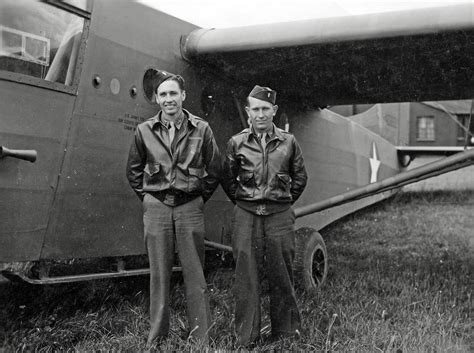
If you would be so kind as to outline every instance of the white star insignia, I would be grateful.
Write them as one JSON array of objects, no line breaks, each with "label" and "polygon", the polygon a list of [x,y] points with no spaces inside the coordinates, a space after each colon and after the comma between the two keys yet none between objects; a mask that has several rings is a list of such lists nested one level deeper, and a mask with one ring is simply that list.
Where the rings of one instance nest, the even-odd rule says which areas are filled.
[{"label": "white star insignia", "polygon": [[376,146],[374,142],[373,141],[372,148],[373,146],[372,153],[372,158],[369,158],[371,172],[370,183],[373,183],[377,181],[377,176],[379,168],[381,163],[380,160],[377,159],[377,155]]}]

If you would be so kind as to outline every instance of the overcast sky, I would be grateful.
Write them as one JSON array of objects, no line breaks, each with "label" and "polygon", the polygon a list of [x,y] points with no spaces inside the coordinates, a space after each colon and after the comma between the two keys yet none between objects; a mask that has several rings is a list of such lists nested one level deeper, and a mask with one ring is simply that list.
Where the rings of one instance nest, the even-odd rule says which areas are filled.
[{"label": "overcast sky", "polygon": [[325,17],[349,15],[411,9],[415,8],[430,7],[469,2],[469,0],[462,1],[454,0],[323,0],[166,0],[136,0],[204,28],[219,28],[278,22]]}]

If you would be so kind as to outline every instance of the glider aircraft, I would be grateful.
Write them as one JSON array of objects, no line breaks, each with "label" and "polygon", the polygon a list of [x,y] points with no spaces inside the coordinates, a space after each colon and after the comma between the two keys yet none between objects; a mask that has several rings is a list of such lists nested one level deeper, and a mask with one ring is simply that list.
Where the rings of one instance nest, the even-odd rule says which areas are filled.
[{"label": "glider aircraft", "polygon": [[[298,231],[297,250],[297,279],[307,289],[321,284],[327,273],[327,253],[319,231],[335,220],[393,195],[403,185],[474,163],[473,151],[465,151],[429,165],[408,171],[403,168],[403,152],[379,135],[325,108],[330,105],[473,98],[474,81],[474,7],[472,3],[402,12],[339,17],[221,29],[203,29],[162,12],[132,1],[84,0],[3,0],[0,4],[0,204],[0,271],[8,279],[44,284],[146,274],[149,269],[136,263],[145,253],[140,202],[127,183],[125,166],[135,127],[156,113],[157,108],[151,82],[157,69],[183,75],[187,84],[185,108],[209,121],[222,152],[229,137],[248,126],[243,106],[247,94],[255,84],[272,87],[278,92],[279,112],[275,119],[276,125],[295,134],[302,148],[310,182],[301,199],[295,205]],[[206,205],[207,247],[225,251],[230,249],[230,214],[233,206],[220,187]],[[84,265],[78,272],[75,263],[101,260],[90,272]]]}]

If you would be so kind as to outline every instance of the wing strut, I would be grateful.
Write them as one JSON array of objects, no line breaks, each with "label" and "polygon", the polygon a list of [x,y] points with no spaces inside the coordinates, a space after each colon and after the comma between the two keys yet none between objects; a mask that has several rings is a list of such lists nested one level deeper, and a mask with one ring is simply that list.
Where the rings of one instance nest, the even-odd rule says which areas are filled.
[{"label": "wing strut", "polygon": [[316,203],[300,207],[294,210],[297,218],[321,211],[325,209],[333,207],[380,193],[442,174],[474,164],[474,149],[459,153],[399,174],[385,179],[347,192]]}]

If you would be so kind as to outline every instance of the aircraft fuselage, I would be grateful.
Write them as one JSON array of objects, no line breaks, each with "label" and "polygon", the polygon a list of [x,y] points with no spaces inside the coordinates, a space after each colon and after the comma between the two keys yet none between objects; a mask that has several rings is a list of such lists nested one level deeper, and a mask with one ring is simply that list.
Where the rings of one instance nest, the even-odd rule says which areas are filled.
[{"label": "aircraft fuselage", "polygon": [[[193,65],[182,59],[180,51],[180,36],[190,33],[196,26],[130,1],[96,1],[89,16],[82,17],[84,25],[76,38],[77,59],[73,68],[74,76],[68,84],[52,80],[54,76],[34,77],[0,66],[0,93],[2,108],[0,112],[0,145],[12,148],[37,150],[36,163],[6,157],[0,160],[0,262],[8,262],[137,255],[145,253],[142,235],[141,203],[126,181],[125,168],[129,148],[136,125],[155,115],[159,107],[154,103],[148,80],[149,70],[160,69],[179,74],[185,78],[187,95],[185,108],[210,122],[222,153],[229,137],[243,129],[246,123],[242,107],[246,93],[252,88],[221,76],[211,67]],[[309,175],[309,187],[295,206],[308,204],[393,175],[400,171],[396,150],[387,141],[342,117],[324,110],[280,106],[282,114],[275,119],[280,128],[289,123],[289,131],[295,134],[302,147]],[[233,206],[220,187],[206,206],[207,238],[229,245],[231,210]],[[374,201],[374,199],[342,206],[303,218],[298,225],[310,225],[317,229]],[[266,85],[265,81],[252,83]]]}]

